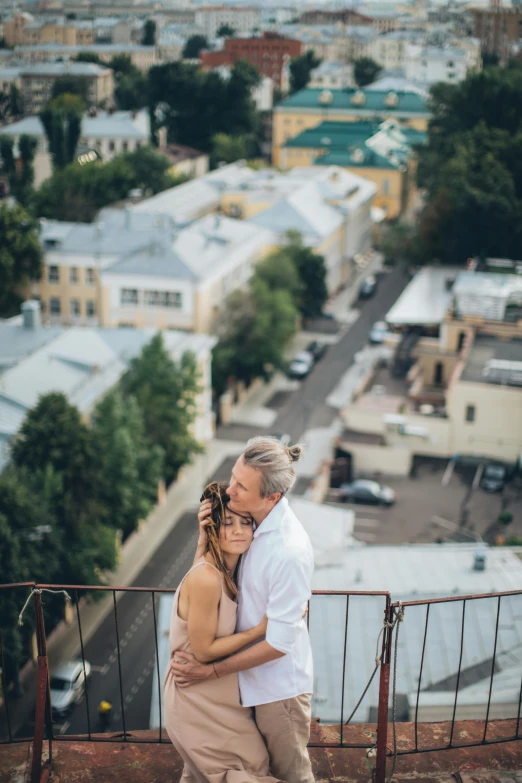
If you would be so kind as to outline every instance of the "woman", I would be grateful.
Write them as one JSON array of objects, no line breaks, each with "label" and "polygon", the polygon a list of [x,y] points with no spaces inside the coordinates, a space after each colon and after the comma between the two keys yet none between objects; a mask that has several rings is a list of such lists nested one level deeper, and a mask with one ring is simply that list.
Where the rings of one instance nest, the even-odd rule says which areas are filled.
[{"label": "woman", "polygon": [[[241,556],[249,547],[253,538],[253,518],[233,513],[228,507],[227,485],[213,482],[205,489],[201,500],[212,500],[212,516],[200,530],[200,538],[194,564],[182,581],[175,595],[171,621],[170,640],[171,657],[177,649],[192,652],[199,661],[207,663],[223,658],[264,637],[267,623],[266,617],[259,625],[247,631],[235,634],[237,599],[236,576]],[[186,689],[177,687],[169,667],[164,684],[165,724],[169,736],[185,763],[182,782],[190,783],[278,783],[268,773],[269,760],[266,747],[253,719],[251,709],[241,707],[237,674],[205,680]]]}]

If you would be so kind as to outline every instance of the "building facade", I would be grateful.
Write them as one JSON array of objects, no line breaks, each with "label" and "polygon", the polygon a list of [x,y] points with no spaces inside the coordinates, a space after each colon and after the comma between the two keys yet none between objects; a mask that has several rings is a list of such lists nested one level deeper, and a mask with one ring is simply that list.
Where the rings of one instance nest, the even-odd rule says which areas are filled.
[{"label": "building facade", "polygon": [[483,52],[495,54],[503,61],[509,56],[510,46],[515,42],[519,41],[522,36],[522,7],[518,6],[505,7],[498,5],[485,8],[472,8],[471,12],[473,28],[473,35],[480,40],[481,48]]},{"label": "building facade", "polygon": [[114,84],[112,70],[92,63],[77,62],[71,63],[37,63],[32,66],[24,66],[20,71],[21,88],[24,114],[36,114],[41,110],[51,97],[53,86],[58,79],[69,76],[85,81],[88,103],[93,106],[108,106],[112,105]]},{"label": "building facade", "polygon": [[218,34],[219,29],[225,25],[233,29],[235,33],[251,33],[260,27],[261,14],[259,8],[253,8],[241,5],[233,6],[220,5],[211,6],[199,6],[195,12],[195,23],[203,30],[205,35],[209,38],[215,38]]}]

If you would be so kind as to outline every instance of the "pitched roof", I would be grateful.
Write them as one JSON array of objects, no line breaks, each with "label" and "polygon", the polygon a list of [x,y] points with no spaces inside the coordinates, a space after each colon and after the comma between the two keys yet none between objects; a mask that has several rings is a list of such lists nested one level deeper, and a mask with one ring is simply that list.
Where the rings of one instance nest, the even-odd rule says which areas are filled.
[{"label": "pitched roof", "polygon": [[[349,89],[339,89],[325,90],[317,88],[307,88],[288,97],[275,108],[275,112],[312,109],[319,111],[341,111],[364,115],[369,112],[380,112],[386,115],[402,114],[415,115],[429,115],[427,101],[418,93],[411,91],[399,91],[395,93],[397,100],[396,105],[387,105],[386,100],[389,95],[389,91],[377,91]],[[319,98],[326,92],[332,95],[331,102],[324,105]],[[364,104],[353,103],[354,95],[358,92],[364,95]]]},{"label": "pitched roof", "polygon": [[[81,137],[96,139],[109,138],[116,139],[137,139],[148,143],[150,131],[150,120],[146,111],[137,112],[123,111],[118,111],[113,113],[101,112],[94,116],[84,115],[82,119]],[[0,128],[0,134],[12,136],[18,136],[22,134],[28,134],[44,138],[45,132],[39,116],[29,116],[19,121]]]}]

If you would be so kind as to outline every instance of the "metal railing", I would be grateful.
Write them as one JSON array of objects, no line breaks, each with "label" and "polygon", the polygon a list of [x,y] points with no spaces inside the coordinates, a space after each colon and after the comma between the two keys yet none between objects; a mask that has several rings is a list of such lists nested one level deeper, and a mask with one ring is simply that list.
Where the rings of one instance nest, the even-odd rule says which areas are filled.
[{"label": "metal railing", "polygon": [[[522,654],[514,661],[521,669],[518,709],[513,718],[513,730],[504,736],[488,737],[495,676],[499,671],[498,658],[509,654],[511,641],[522,643],[522,590],[507,592],[392,603],[387,591],[314,591],[307,616],[315,659],[317,645],[323,676],[326,671],[330,679],[326,686],[338,701],[322,719],[329,724],[328,741],[310,741],[310,747],[360,749],[375,759],[375,783],[385,783],[387,759],[392,758],[391,775],[399,757],[413,754],[487,745],[520,740],[522,695]],[[161,596],[175,594],[173,588],[117,587],[22,583],[0,586],[0,591],[30,589],[25,607],[32,601],[37,650],[37,678],[34,705],[34,727],[30,735],[23,736],[23,725],[11,713],[9,691],[4,680],[4,642],[0,626],[0,658],[6,734],[0,744],[33,741],[31,783],[44,780],[52,767],[52,742],[75,741],[96,742],[169,743],[163,726],[162,702],[162,656],[160,646],[166,644],[165,611],[158,619],[158,606]],[[108,594],[109,612],[105,620],[113,629],[115,644],[106,665],[117,667],[117,710],[110,733],[96,725],[95,705],[90,687],[85,687],[84,722],[80,721],[80,710],[75,711],[77,730],[61,734],[53,720],[43,596],[64,590],[74,604],[75,625],[85,683],[88,668],[82,619],[82,596],[87,592]],[[122,633],[119,600],[133,593],[137,607],[144,605],[130,627],[135,627],[139,617],[151,617],[149,645],[154,661],[146,670],[154,678],[153,698],[157,700],[159,722],[157,738],[145,739],[134,736],[133,731],[150,727],[131,726],[128,715],[132,697],[122,663],[130,632]],[[472,742],[457,742],[459,719],[459,695],[463,684],[469,683],[474,665],[482,675],[486,666],[490,674],[482,737]],[[419,740],[419,714],[422,696],[437,690],[453,694],[449,702],[448,740],[436,746],[425,747]],[[465,614],[472,601],[474,607],[494,602],[496,609],[489,624],[490,608],[474,618],[491,642],[490,656],[478,664],[468,665],[466,639],[471,637]],[[451,628],[455,634],[458,624],[458,640],[454,647],[455,669],[450,680],[440,683],[433,669],[439,653],[440,638]],[[413,724],[413,737],[410,744],[397,741],[396,697],[398,686],[401,693],[409,690],[412,711],[409,717]],[[357,718],[357,723],[370,723],[371,710],[376,711],[376,730],[367,741],[351,742],[345,728]],[[373,660],[367,654],[363,668],[354,654],[354,641],[362,638],[361,623],[376,650]],[[49,760],[42,765],[43,741],[49,742]],[[399,639],[404,633],[408,637],[405,647],[399,648]],[[455,620],[455,606],[461,608],[459,624]],[[408,653],[408,661],[403,665],[401,649]],[[387,746],[390,727],[393,735],[392,747]],[[397,686],[397,677],[410,681]]]}]

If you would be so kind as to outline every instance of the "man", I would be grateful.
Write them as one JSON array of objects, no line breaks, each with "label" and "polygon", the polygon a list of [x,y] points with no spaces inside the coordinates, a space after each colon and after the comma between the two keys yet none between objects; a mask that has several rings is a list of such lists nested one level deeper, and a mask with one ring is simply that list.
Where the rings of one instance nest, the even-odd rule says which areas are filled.
[{"label": "man", "polygon": [[[284,447],[276,438],[258,437],[250,440],[235,464],[228,490],[231,510],[252,515],[256,524],[253,542],[241,564],[237,631],[254,627],[267,613],[268,625],[265,640],[214,664],[199,664],[191,654],[179,651],[171,663],[176,683],[181,687],[188,687],[195,682],[238,672],[242,704],[255,710],[255,720],[268,748],[272,775],[289,783],[313,783],[314,779],[307,750],[310,728],[313,676],[312,657],[304,613],[311,594],[311,579],[313,571],[313,552],[308,536],[290,508],[286,496],[295,482],[294,463],[301,457],[301,446]],[[200,510],[200,521],[209,516],[209,503],[204,503]]]}]

